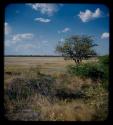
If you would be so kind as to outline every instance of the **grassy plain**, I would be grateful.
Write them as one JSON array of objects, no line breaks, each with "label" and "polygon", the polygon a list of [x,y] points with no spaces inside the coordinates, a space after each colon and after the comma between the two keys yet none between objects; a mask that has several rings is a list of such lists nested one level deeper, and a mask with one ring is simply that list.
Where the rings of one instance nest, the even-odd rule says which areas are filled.
[{"label": "grassy plain", "polygon": [[9,67],[15,67],[24,68],[33,67],[37,66],[40,67],[40,70],[45,73],[50,73],[57,72],[57,71],[61,72],[65,71],[65,66],[69,64],[74,64],[74,62],[72,61],[66,61],[61,57],[6,57],[5,60],[5,65]]},{"label": "grassy plain", "polygon": [[[102,88],[100,84],[99,83],[95,90],[95,82],[90,79],[81,79],[80,77],[72,76],[71,75],[67,73],[66,67],[71,64],[75,63],[71,60],[66,61],[61,57],[5,57],[5,72],[4,70],[5,78],[4,84],[5,94],[5,105],[6,115],[5,115],[9,120],[40,121],[84,121],[101,120],[105,120],[107,116],[107,111],[108,92]],[[92,59],[90,60],[83,60],[83,63],[88,62],[95,62],[99,60],[95,59]],[[38,86],[40,82],[41,84],[42,85]],[[50,89],[50,84],[52,84],[51,88]]]},{"label": "grassy plain", "polygon": [[[11,68],[15,68],[13,69],[17,68],[22,69],[20,68],[24,69],[22,68],[36,67],[36,66],[40,67],[41,72],[49,74],[53,74],[55,71],[55,73],[58,72],[62,72],[66,71],[66,67],[65,69],[66,66],[71,64],[75,64],[74,61],[70,60],[65,61],[62,57],[5,57],[5,67],[8,67],[9,69]],[[98,60],[94,59],[89,59],[91,60],[87,60],[88,63],[88,61],[92,62],[90,61],[94,62]],[[83,60],[83,62],[86,62],[86,60]]]}]

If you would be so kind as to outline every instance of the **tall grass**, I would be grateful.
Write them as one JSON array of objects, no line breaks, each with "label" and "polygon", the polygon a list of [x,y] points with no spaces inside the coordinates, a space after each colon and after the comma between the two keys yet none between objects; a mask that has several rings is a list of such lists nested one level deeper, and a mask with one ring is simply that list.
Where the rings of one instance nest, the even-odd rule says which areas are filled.
[{"label": "tall grass", "polygon": [[[100,84],[94,86],[92,85],[96,82],[89,77],[80,78],[82,77],[78,75],[71,75],[71,73],[57,73],[52,75],[48,75],[42,74],[39,67],[31,67],[18,70],[19,74],[15,74],[18,67],[14,67],[10,68],[7,67],[5,70],[5,83],[4,96],[5,114],[6,118],[10,120],[35,121],[82,121],[101,120],[105,120],[107,116],[108,111],[107,106],[108,108],[108,91]],[[79,73],[83,72],[84,71],[80,71]],[[8,74],[7,72],[12,72]],[[83,66],[82,69],[84,69]],[[88,75],[87,72],[86,75]]]}]

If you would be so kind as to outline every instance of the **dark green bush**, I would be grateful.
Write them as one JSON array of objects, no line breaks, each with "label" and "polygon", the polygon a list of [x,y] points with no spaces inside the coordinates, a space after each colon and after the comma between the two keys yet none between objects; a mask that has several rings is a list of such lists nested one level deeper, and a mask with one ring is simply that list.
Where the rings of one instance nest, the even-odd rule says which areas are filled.
[{"label": "dark green bush", "polygon": [[99,63],[104,71],[104,78],[102,80],[103,86],[104,88],[108,88],[109,76],[109,57],[110,56],[107,55],[99,57]]},{"label": "dark green bush", "polygon": [[92,80],[103,79],[105,74],[104,75],[104,71],[102,67],[98,64],[97,64],[85,63],[87,64],[83,64],[76,66],[69,66],[68,68],[68,72],[74,75],[81,76],[82,77],[91,78]]},{"label": "dark green bush", "polygon": [[107,55],[105,56],[99,57],[99,63],[103,69],[105,74],[104,80],[105,79],[107,79],[108,81],[109,73],[109,56]]},{"label": "dark green bush", "polygon": [[43,95],[47,95],[46,96],[48,95],[50,96],[54,95],[55,91],[54,84],[55,84],[55,80],[51,77],[49,76],[41,76],[41,78],[36,79],[32,79],[28,81],[28,83],[29,87],[33,89],[34,91],[38,92]]},{"label": "dark green bush", "polygon": [[10,99],[24,99],[31,95],[32,94],[30,89],[26,84],[27,80],[20,78],[17,78],[13,79],[13,80],[8,87],[8,88],[7,92],[9,93],[7,93]]},{"label": "dark green bush", "polygon": [[33,95],[35,93],[39,93],[47,96],[51,96],[54,95],[55,91],[54,86],[55,81],[52,77],[48,76],[41,76],[40,78],[34,79],[29,79],[17,78],[13,79],[13,80],[8,88],[8,93],[7,93],[10,99],[25,99],[29,96]]},{"label": "dark green bush", "polygon": [[99,61],[99,63],[103,65],[108,67],[109,63],[109,56],[107,55],[103,56],[98,57]]},{"label": "dark green bush", "polygon": [[83,77],[87,78],[91,78],[93,80],[100,80],[100,81],[102,84],[104,88],[108,88],[109,76],[109,56],[105,55],[107,56],[104,56],[98,57],[99,59],[98,63],[89,63],[81,64],[77,66],[72,65],[68,66],[68,72],[73,75],[79,76],[85,78]]}]

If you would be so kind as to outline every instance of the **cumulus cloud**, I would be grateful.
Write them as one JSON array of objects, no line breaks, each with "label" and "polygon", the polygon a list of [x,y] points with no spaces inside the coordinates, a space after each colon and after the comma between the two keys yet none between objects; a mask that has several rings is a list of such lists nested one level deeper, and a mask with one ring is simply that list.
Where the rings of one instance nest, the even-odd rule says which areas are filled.
[{"label": "cumulus cloud", "polygon": [[62,30],[57,32],[60,33],[65,33],[70,31],[70,28],[67,27]]},{"label": "cumulus cloud", "polygon": [[19,41],[26,40],[28,40],[32,38],[33,36],[33,34],[29,33],[26,33],[22,34],[17,34],[12,37],[12,42],[15,43]]},{"label": "cumulus cloud", "polygon": [[7,35],[11,32],[11,28],[7,22],[5,22],[4,26],[5,24],[5,35]]},{"label": "cumulus cloud", "polygon": [[109,38],[109,33],[108,32],[104,32],[103,34],[102,32],[101,39],[105,39]]},{"label": "cumulus cloud", "polygon": [[102,13],[100,9],[101,8],[97,8],[94,13],[93,11],[92,13],[92,11],[87,9],[86,11],[85,9],[85,12],[80,11],[80,13],[78,15],[82,21],[83,22],[87,22],[94,19],[101,17],[101,13]]},{"label": "cumulus cloud", "polygon": [[70,28],[66,28],[68,27],[64,28],[65,29],[61,32],[65,32],[63,33],[70,31]]},{"label": "cumulus cloud", "polygon": [[42,23],[47,23],[51,21],[50,19],[40,18],[42,17],[38,18],[35,18],[35,21],[44,22]]},{"label": "cumulus cloud", "polygon": [[27,4],[27,5],[31,6],[33,10],[41,12],[43,14],[47,14],[48,16],[52,16],[54,13],[58,11],[58,8],[56,4],[50,4],[42,3],[38,3],[32,4],[31,3]]}]

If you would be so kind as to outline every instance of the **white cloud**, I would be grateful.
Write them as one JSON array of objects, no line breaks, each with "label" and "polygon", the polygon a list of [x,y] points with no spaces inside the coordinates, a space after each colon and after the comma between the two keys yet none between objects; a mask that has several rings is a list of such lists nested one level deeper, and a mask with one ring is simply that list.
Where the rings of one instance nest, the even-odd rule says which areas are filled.
[{"label": "white cloud", "polygon": [[5,22],[4,26],[5,24],[5,35],[7,35],[11,32],[11,28],[7,22]]},{"label": "white cloud", "polygon": [[80,13],[78,15],[82,21],[83,22],[87,22],[94,19],[101,17],[101,13],[102,13],[100,9],[98,8],[94,11],[96,12],[92,12],[92,11],[87,9],[86,11],[85,9],[85,12],[80,11]]},{"label": "white cloud", "polygon": [[61,33],[65,33],[70,31],[70,28],[67,27],[62,30],[57,32],[60,34]]},{"label": "white cloud", "polygon": [[24,45],[19,45],[16,47],[16,51],[24,50],[25,51],[31,50],[35,48],[36,48],[36,46],[31,44],[26,44]]},{"label": "white cloud", "polygon": [[103,34],[102,32],[101,39],[103,39],[109,38],[109,33],[108,32],[104,32]]},{"label": "white cloud", "polygon": [[44,22],[42,23],[47,23],[51,21],[50,19],[40,18],[42,17],[38,18],[35,18],[35,21]]},{"label": "white cloud", "polygon": [[17,34],[12,37],[12,42],[15,43],[19,41],[26,40],[28,40],[32,38],[33,36],[33,34],[29,33],[26,33],[22,34]]},{"label": "white cloud", "polygon": [[26,4],[30,6],[31,6],[33,10],[38,11],[39,11],[43,14],[47,14],[48,16],[52,16],[54,13],[58,11],[58,8],[56,4],[52,4],[40,3],[36,3],[34,4]]},{"label": "white cloud", "polygon": [[64,28],[65,29],[61,31],[64,32],[64,33],[70,31],[70,28],[66,28],[68,27]]}]

